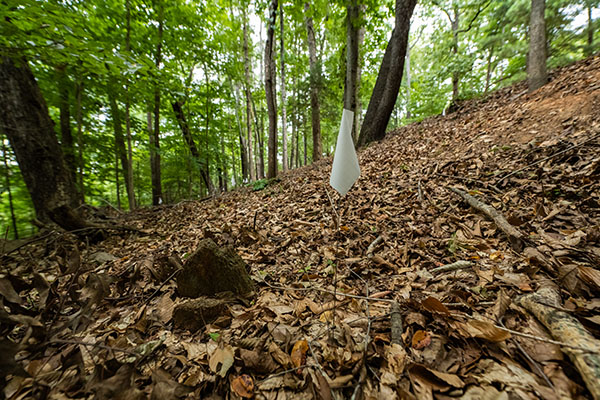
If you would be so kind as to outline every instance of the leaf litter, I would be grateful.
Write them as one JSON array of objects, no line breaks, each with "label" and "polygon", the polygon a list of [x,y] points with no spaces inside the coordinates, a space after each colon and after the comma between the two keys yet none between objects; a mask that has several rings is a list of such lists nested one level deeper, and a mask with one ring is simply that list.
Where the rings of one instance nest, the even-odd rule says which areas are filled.
[{"label": "leaf litter", "polygon": [[[591,398],[596,393],[569,355],[583,350],[567,349],[537,317],[514,301],[551,284],[558,288],[562,303],[549,308],[575,319],[597,342],[588,352],[599,357],[600,312],[600,85],[600,57],[593,57],[553,72],[550,83],[529,95],[524,82],[462,104],[456,112],[397,129],[383,141],[359,151],[362,177],[344,199],[327,187],[331,158],[292,171],[258,189],[243,188],[206,201],[187,201],[112,217],[145,233],[115,234],[93,244],[72,234],[48,232],[46,237],[2,256],[0,283],[1,358],[0,381],[3,396],[9,399],[39,398],[156,399],[208,398],[307,399],[381,398],[466,399],[493,398]],[[235,249],[247,265],[257,290],[251,302],[230,298],[215,320],[192,331],[174,324],[174,306],[187,300],[177,294],[176,272],[165,259],[186,260],[206,237]],[[522,238],[522,248],[516,248],[498,224],[467,204],[452,188],[467,194],[497,211]],[[400,318],[391,318],[393,304]]]}]

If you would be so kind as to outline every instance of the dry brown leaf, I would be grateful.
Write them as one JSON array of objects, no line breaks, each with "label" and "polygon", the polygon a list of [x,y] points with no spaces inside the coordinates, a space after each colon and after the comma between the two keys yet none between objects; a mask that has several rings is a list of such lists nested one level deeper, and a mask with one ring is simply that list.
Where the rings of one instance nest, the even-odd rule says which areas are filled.
[{"label": "dry brown leaf", "polygon": [[450,312],[447,307],[442,304],[439,300],[433,297],[428,297],[422,302],[422,306],[427,310],[435,313],[439,313],[443,314],[450,315]]},{"label": "dry brown leaf", "polygon": [[[309,348],[307,340],[298,340],[294,345],[291,352],[291,361],[295,367],[300,367],[306,365],[307,356],[307,352]],[[297,370],[300,371],[302,370]]]},{"label": "dry brown leaf", "polygon": [[412,347],[418,350],[422,349],[428,346],[431,342],[431,333],[426,331],[421,330],[417,330],[419,331],[416,331],[412,338]]},{"label": "dry brown leaf", "polygon": [[234,379],[231,383],[231,390],[239,396],[243,398],[252,398],[254,395],[254,383],[252,378],[248,374],[243,374]]},{"label": "dry brown leaf", "polygon": [[466,323],[456,323],[471,337],[480,338],[494,342],[501,342],[511,337],[510,333],[497,327],[491,322],[476,320],[470,320]]},{"label": "dry brown leaf", "polygon": [[209,358],[209,366],[212,372],[216,373],[222,377],[225,377],[229,369],[233,365],[234,359],[234,352],[231,346],[228,345],[222,348],[217,348]]},{"label": "dry brown leaf", "polygon": [[578,266],[579,276],[587,283],[594,286],[600,290],[600,271],[594,268],[582,266]]}]

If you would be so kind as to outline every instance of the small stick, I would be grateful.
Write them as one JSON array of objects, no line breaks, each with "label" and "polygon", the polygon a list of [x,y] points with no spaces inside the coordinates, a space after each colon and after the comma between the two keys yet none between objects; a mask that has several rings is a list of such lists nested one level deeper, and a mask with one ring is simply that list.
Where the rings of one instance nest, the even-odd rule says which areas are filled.
[{"label": "small stick", "polygon": [[377,245],[382,242],[383,238],[382,236],[379,236],[368,246],[366,254],[368,258],[371,258],[373,255],[374,250]]},{"label": "small stick", "polygon": [[403,331],[402,322],[402,317],[399,304],[397,302],[393,302],[391,306],[390,316],[391,328],[391,343],[402,344],[402,335]]},{"label": "small stick", "polygon": [[430,274],[437,274],[446,272],[450,272],[462,269],[470,268],[473,264],[473,262],[464,260],[460,260],[453,263],[444,265],[439,267],[437,267],[428,272],[432,273]]},{"label": "small stick", "polygon": [[488,218],[492,219],[496,226],[506,234],[513,249],[514,250],[519,253],[523,250],[525,243],[525,238],[522,233],[510,224],[502,214],[493,207],[484,203],[467,193],[466,193],[459,189],[450,187],[449,190],[459,195],[472,207],[485,214]]}]

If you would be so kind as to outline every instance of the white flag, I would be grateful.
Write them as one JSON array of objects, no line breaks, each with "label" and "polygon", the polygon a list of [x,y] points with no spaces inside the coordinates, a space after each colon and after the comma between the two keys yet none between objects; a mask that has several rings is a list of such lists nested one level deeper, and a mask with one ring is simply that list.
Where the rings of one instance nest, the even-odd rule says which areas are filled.
[{"label": "white flag", "polygon": [[330,180],[330,185],[343,196],[345,195],[360,176],[360,169],[351,134],[353,122],[354,112],[344,108],[337,141]]}]

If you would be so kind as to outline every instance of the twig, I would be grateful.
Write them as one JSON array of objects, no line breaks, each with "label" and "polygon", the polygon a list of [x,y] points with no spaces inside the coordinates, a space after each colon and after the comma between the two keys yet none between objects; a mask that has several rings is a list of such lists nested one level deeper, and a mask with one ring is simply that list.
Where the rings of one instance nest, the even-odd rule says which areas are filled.
[{"label": "twig", "polygon": [[335,215],[336,215],[337,218],[336,223],[336,227],[338,230],[341,224],[341,217],[337,210],[333,201],[328,191],[326,185],[325,187],[325,191],[329,200]]},{"label": "twig", "polygon": [[446,272],[450,272],[462,269],[470,268],[473,264],[473,262],[464,260],[460,260],[453,263],[444,265],[439,267],[437,267],[428,272],[432,273],[430,274],[437,274]]},{"label": "twig", "polygon": [[378,236],[368,247],[366,253],[367,257],[371,258],[373,255],[374,250],[377,245],[383,241],[383,237],[382,236]]},{"label": "twig", "polygon": [[524,170],[536,165],[553,158],[564,153],[588,143],[600,137],[600,134],[596,134],[589,139],[560,151],[542,159],[532,163],[524,167],[514,171],[506,175],[499,180],[495,185],[499,185],[503,181],[512,176]]},{"label": "twig", "polygon": [[397,302],[393,302],[391,306],[390,316],[391,328],[391,343],[402,344],[402,335],[403,331],[402,322],[402,317],[400,307]]},{"label": "twig", "polygon": [[[368,320],[367,326],[367,330],[365,334],[364,342],[363,357],[361,363],[362,364],[360,377],[355,387],[351,400],[355,400],[359,394],[363,383],[366,377],[366,364],[368,345],[370,341],[370,333],[372,321],[370,317],[370,305],[367,300],[365,313]],[[369,286],[367,281],[365,280],[358,274],[351,269],[348,270],[353,274],[360,280],[365,284],[366,297],[369,297]]]},{"label": "twig", "polygon": [[418,192],[418,199],[421,203],[423,200],[423,195],[421,185],[421,181],[419,178],[417,186]]},{"label": "twig", "polygon": [[307,364],[302,366],[292,368],[273,374],[270,375],[263,379],[256,382],[255,383],[256,386],[270,379],[284,375],[288,373],[293,372],[306,368],[318,368],[318,366],[316,365],[311,364]]},{"label": "twig", "polygon": [[[538,363],[534,360],[529,355],[523,348],[517,340],[513,341],[513,342],[517,347],[524,357],[534,366],[537,371],[543,378],[549,387],[550,387],[554,390],[556,389],[555,388],[552,383],[540,367]],[[503,317],[498,320],[499,325],[505,328],[505,326],[503,323]]]},{"label": "twig", "polygon": [[522,233],[510,224],[502,214],[493,207],[484,203],[467,193],[466,193],[459,189],[451,187],[447,189],[459,195],[472,207],[483,213],[494,222],[499,229],[503,231],[508,238],[513,250],[520,253],[523,249],[525,244],[525,239]]},{"label": "twig", "polygon": [[151,299],[155,297],[165,284],[173,278],[183,270],[183,268],[180,268],[169,275],[169,277],[163,281],[159,287],[150,295],[148,299],[146,299],[142,304],[147,305]]}]

